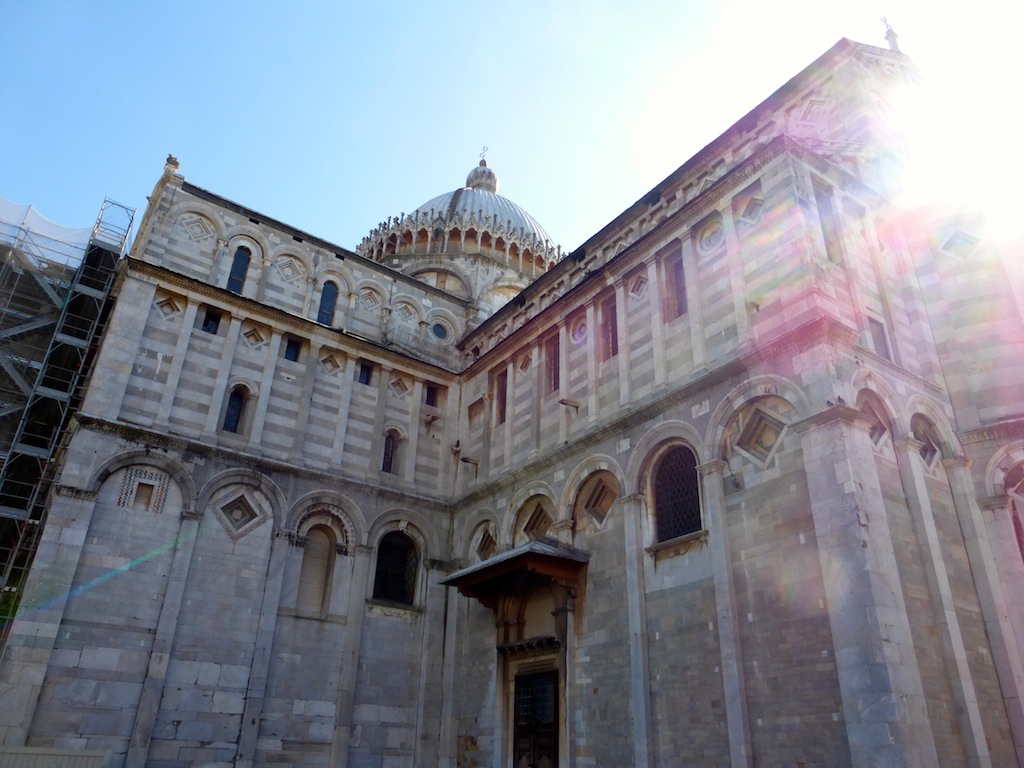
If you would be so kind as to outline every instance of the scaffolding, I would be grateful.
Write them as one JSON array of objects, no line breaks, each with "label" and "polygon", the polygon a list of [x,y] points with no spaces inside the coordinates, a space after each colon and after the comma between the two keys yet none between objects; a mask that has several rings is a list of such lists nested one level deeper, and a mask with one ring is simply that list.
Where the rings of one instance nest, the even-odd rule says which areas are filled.
[{"label": "scaffolding", "polygon": [[62,441],[72,413],[76,412],[110,305],[110,292],[118,262],[125,251],[135,210],[106,199],[92,229],[74,230],[54,225],[27,208],[17,208],[0,197],[0,651],[4,647],[43,528]]}]

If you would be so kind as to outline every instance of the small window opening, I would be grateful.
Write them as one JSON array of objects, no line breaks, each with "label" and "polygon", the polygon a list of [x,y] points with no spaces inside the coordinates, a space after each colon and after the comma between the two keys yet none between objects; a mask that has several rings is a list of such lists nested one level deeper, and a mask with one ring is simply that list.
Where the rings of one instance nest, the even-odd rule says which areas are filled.
[{"label": "small window opening", "polygon": [[240,294],[242,290],[249,266],[251,258],[251,250],[241,246],[236,249],[228,279],[227,288],[231,292]]},{"label": "small window opening", "polygon": [[868,325],[874,351],[880,356],[888,360],[892,360],[890,352],[885,325],[881,321],[874,318],[868,318]]},{"label": "small window opening", "polygon": [[827,258],[834,263],[839,263],[842,255],[840,240],[840,233],[834,207],[832,190],[815,179],[813,183],[814,194]]},{"label": "small window opening", "polygon": [[418,567],[418,558],[413,541],[403,533],[395,531],[387,534],[381,539],[378,548],[373,597],[377,599],[412,606]]},{"label": "small window opening", "polygon": [[547,376],[548,392],[558,392],[560,389],[560,340],[557,334],[549,338],[545,344],[545,354],[547,369]]},{"label": "small window opening", "polygon": [[425,405],[433,407],[437,407],[439,403],[439,394],[440,386],[432,384],[427,384],[425,387]]},{"label": "small window opening", "polygon": [[221,313],[215,310],[208,308],[205,313],[201,328],[202,331],[207,333],[216,335],[218,332],[221,319]]},{"label": "small window opening", "polygon": [[227,432],[238,433],[240,429],[243,413],[247,398],[245,389],[240,386],[234,388],[229,395],[223,425],[223,430]]},{"label": "small window opening", "polygon": [[601,332],[601,360],[606,361],[618,355],[618,329],[616,301],[614,295],[603,301],[600,306],[601,318],[600,328]]},{"label": "small window opening", "polygon": [[285,343],[284,356],[286,360],[293,361],[298,361],[299,359],[301,347],[301,343],[298,339],[292,338],[287,338]]},{"label": "small window opening", "polygon": [[654,481],[654,501],[658,541],[661,542],[699,531],[701,526],[701,517],[698,474],[696,468],[696,457],[690,449],[685,447],[675,447],[668,451],[658,464]]},{"label": "small window opening", "polygon": [[338,286],[332,281],[327,281],[322,288],[319,307],[318,311],[317,322],[328,326],[333,325],[338,293]]},{"label": "small window opening", "polygon": [[688,307],[683,261],[681,247],[677,244],[665,258],[664,262],[664,269],[666,285],[666,320],[673,320],[687,313]]},{"label": "small window opening", "polygon": [[365,362],[360,362],[357,374],[357,379],[358,383],[368,385],[372,383],[373,366],[371,363]]},{"label": "small window opening", "polygon": [[508,374],[505,369],[496,375],[494,389],[495,424],[501,424],[505,423],[507,415],[507,404]]},{"label": "small window opening", "polygon": [[155,489],[154,484],[140,482],[137,486],[132,504],[132,509],[143,511],[148,511],[151,507],[153,497]]},{"label": "small window opening", "polygon": [[396,457],[398,444],[398,440],[394,431],[390,431],[385,434],[383,450],[382,463],[381,471],[387,473],[392,474],[396,472]]}]

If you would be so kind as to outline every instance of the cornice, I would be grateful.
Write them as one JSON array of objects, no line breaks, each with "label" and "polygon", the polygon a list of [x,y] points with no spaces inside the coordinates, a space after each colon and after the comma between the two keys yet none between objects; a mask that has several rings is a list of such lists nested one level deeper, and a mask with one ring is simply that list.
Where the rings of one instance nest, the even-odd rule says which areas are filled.
[{"label": "cornice", "polygon": [[1019,439],[1024,438],[1024,416],[986,425],[957,434],[961,444],[974,444],[986,442],[993,442],[1008,439]]},{"label": "cornice", "polygon": [[[566,258],[545,274],[548,283],[556,278],[547,276],[559,272],[569,280],[574,270],[581,270],[562,295],[534,315],[527,315],[520,328],[543,317],[567,315],[590,300],[612,283],[621,279],[638,265],[651,259],[664,239],[684,231],[717,208],[727,196],[740,189],[767,167],[781,158],[793,158],[813,168],[872,206],[881,205],[883,197],[849,173],[787,134],[780,134],[727,172],[706,190],[671,212],[613,256],[591,270],[583,269],[571,258]],[[485,340],[505,323],[516,329],[505,337],[497,340],[464,370],[465,374],[490,367],[495,357],[505,356],[507,349],[525,343],[516,326],[519,313],[529,313],[529,307],[545,296],[537,280],[515,298],[463,337],[458,346],[464,350],[474,347],[474,342]],[[617,237],[611,233],[602,244],[594,245],[595,251],[613,246]],[[636,218],[621,225],[620,231],[638,223],[643,216],[638,214]]]},{"label": "cornice", "polygon": [[342,329],[327,327],[311,320],[256,300],[247,298],[208,283],[147,261],[130,257],[126,260],[130,273],[149,276],[159,281],[160,286],[172,285],[190,296],[200,296],[216,300],[218,304],[231,306],[239,310],[238,315],[247,319],[262,318],[273,318],[283,325],[287,324],[311,338],[318,337],[330,346],[332,336],[336,338],[334,345],[339,346],[350,345],[358,351],[369,352],[378,357],[406,368],[425,368],[448,375],[445,379],[458,375],[459,371],[446,368],[422,358],[407,355],[366,337],[348,332]]},{"label": "cornice", "polygon": [[300,467],[281,461],[260,457],[193,439],[156,431],[145,427],[117,422],[86,414],[78,414],[79,424],[82,430],[98,433],[114,435],[127,441],[136,442],[149,446],[175,450],[183,454],[201,455],[210,459],[242,469],[249,469],[263,475],[271,473],[290,475],[294,477],[312,481],[326,488],[360,493],[366,496],[406,506],[413,502],[420,508],[448,514],[450,507],[446,502],[418,494],[383,488],[333,472]]}]

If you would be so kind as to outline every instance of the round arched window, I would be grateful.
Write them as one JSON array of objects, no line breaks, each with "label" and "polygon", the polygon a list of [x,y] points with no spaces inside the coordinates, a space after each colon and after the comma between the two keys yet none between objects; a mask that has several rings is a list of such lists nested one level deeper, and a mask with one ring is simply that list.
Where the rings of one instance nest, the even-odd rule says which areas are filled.
[{"label": "round arched window", "polygon": [[446,339],[448,335],[448,330],[443,324],[439,323],[434,323],[432,327],[432,332],[435,337],[440,340]]}]

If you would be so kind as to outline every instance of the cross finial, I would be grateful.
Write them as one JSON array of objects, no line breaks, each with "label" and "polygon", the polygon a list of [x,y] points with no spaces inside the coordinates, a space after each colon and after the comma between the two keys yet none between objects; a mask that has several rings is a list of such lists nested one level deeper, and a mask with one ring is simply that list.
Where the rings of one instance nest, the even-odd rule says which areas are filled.
[{"label": "cross finial", "polygon": [[481,160],[485,160],[485,158],[486,154],[489,149],[489,147],[484,145],[480,154],[480,158]]},{"label": "cross finial", "polygon": [[897,40],[898,36],[888,22],[886,17],[882,17],[881,20],[885,24],[886,28],[885,38],[887,41],[891,50],[895,52],[900,52]]}]

